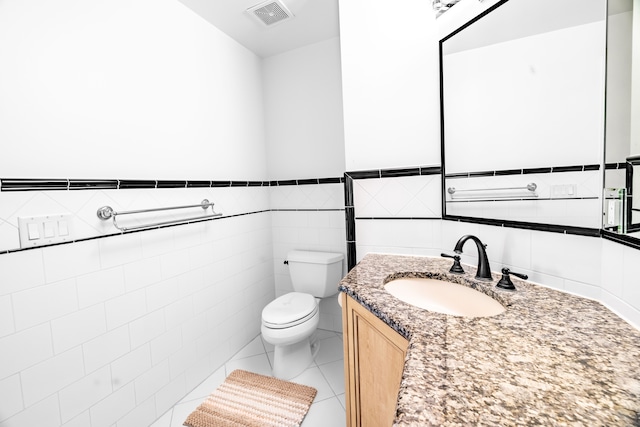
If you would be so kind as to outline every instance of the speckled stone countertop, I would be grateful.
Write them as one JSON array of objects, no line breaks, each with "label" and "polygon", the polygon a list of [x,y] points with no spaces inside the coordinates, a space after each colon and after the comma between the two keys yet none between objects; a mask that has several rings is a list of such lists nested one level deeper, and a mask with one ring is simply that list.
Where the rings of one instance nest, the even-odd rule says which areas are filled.
[{"label": "speckled stone countertop", "polygon": [[[513,278],[517,291],[500,290],[494,286],[501,275],[495,273],[493,284],[474,280],[475,267],[464,265],[466,273],[460,276],[448,273],[452,260],[439,258],[369,254],[340,282],[340,290],[352,297],[410,341],[397,403],[395,426],[527,426],[531,425],[640,426],[640,332],[615,315],[600,303]],[[440,278],[472,287],[493,297],[507,307],[505,312],[494,317],[468,318],[430,312],[400,301],[384,290],[383,285],[396,277],[427,277]]]}]

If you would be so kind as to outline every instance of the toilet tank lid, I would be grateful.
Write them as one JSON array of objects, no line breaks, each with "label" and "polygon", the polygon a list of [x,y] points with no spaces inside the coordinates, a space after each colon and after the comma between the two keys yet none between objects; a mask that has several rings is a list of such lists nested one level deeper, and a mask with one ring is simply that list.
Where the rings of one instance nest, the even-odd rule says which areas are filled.
[{"label": "toilet tank lid", "polygon": [[312,263],[317,264],[331,264],[342,260],[344,257],[342,253],[317,252],[315,251],[305,251],[296,250],[288,252],[287,257],[288,262]]}]

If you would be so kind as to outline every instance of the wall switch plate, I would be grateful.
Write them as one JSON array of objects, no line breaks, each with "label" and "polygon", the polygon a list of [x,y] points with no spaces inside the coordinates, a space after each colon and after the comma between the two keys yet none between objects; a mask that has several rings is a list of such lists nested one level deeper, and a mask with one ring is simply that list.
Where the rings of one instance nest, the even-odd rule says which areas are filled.
[{"label": "wall switch plate", "polygon": [[53,215],[22,217],[18,218],[20,242],[21,248],[41,246],[69,241],[72,241],[72,214],[54,214]]},{"label": "wall switch plate", "polygon": [[554,199],[563,198],[573,198],[577,197],[577,184],[560,184],[558,185],[551,185],[550,192],[550,198]]}]

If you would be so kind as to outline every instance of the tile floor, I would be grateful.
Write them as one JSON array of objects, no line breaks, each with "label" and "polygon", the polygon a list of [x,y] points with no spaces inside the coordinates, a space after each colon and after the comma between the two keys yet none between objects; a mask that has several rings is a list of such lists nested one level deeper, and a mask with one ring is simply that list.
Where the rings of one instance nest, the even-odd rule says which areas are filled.
[{"label": "tile floor", "polygon": [[[343,359],[342,334],[319,329],[317,333],[320,340],[320,348],[314,363],[305,371],[290,381],[311,386],[317,389],[317,394],[313,403],[303,422],[301,427],[339,427],[346,426],[344,372]],[[259,335],[185,397],[170,410],[157,420],[151,427],[180,427],[188,415],[212,392],[223,382],[227,375],[235,369],[241,369],[265,375],[271,375],[271,369],[273,358],[273,346],[263,341]]]}]

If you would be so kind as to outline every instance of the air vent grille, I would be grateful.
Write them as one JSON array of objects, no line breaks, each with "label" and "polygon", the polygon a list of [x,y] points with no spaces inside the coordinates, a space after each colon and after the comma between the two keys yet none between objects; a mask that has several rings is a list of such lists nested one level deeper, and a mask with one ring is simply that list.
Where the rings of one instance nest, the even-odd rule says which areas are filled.
[{"label": "air vent grille", "polygon": [[268,1],[268,2],[259,4],[248,9],[247,12],[266,26],[271,26],[293,17],[291,13],[281,1]]}]

